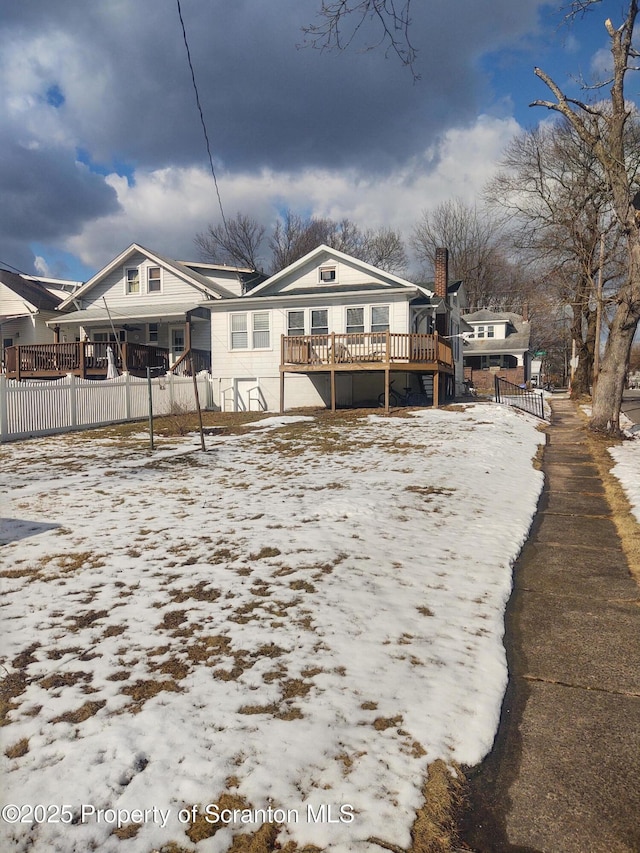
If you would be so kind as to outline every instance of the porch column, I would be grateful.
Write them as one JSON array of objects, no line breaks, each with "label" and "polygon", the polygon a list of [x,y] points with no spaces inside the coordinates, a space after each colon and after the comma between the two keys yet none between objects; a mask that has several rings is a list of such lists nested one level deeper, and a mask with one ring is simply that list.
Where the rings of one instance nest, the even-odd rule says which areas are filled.
[{"label": "porch column", "polygon": [[60,327],[61,326],[57,325],[53,328],[54,338],[54,343],[59,345],[60,341]]},{"label": "porch column", "polygon": [[185,329],[185,352],[188,352],[191,348],[191,317],[190,312],[186,312]]},{"label": "porch column", "polygon": [[283,370],[281,368],[280,373],[280,414],[284,414],[284,385],[285,375]]}]

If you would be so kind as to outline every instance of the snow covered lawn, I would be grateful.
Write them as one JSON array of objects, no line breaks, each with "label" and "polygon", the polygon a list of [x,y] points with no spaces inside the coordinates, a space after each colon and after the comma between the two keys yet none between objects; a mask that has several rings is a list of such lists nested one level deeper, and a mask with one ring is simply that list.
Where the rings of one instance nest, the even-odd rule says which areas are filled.
[{"label": "snow covered lawn", "polygon": [[608,449],[615,463],[610,473],[616,476],[626,494],[635,517],[640,524],[640,435],[636,434],[633,439]]},{"label": "snow covered lawn", "polygon": [[6,806],[0,826],[1,850],[69,853],[93,850],[141,853],[197,849],[201,853],[228,850],[236,833],[255,831],[266,817],[282,821],[277,840],[339,851],[381,852],[380,842],[407,848],[428,767],[435,759],[474,765],[491,749],[507,675],[502,639],[504,608],[510,593],[512,564],[525,540],[543,481],[532,460],[544,438],[534,418],[491,404],[475,404],[449,411],[424,410],[407,417],[268,418],[239,434],[208,437],[208,453],[199,453],[197,437],[163,440],[152,455],[143,434],[124,441],[80,433],[3,446],[0,451],[6,522],[2,536],[2,657],[9,707],[2,735]]}]

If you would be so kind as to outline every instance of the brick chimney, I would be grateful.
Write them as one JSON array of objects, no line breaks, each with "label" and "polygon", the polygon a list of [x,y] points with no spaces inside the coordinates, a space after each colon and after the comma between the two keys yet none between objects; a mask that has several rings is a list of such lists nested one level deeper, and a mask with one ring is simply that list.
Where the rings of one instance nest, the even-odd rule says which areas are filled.
[{"label": "brick chimney", "polygon": [[442,298],[446,301],[447,297],[448,275],[448,248],[436,248],[435,259],[435,295]]}]

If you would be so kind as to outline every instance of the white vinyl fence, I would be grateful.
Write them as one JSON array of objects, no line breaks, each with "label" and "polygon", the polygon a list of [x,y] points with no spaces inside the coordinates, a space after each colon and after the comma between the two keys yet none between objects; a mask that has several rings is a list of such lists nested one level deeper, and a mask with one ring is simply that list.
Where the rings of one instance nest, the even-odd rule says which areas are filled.
[{"label": "white vinyl fence", "polygon": [[[0,375],[0,442],[9,441],[146,418],[149,413],[148,380],[124,374],[113,380],[86,380],[71,375],[55,381],[15,381]],[[178,377],[168,373],[165,377],[151,379],[153,415],[169,414],[177,407],[185,411],[196,411],[193,377]],[[211,407],[213,402],[211,378],[206,372],[197,376],[199,400],[202,409]]]}]

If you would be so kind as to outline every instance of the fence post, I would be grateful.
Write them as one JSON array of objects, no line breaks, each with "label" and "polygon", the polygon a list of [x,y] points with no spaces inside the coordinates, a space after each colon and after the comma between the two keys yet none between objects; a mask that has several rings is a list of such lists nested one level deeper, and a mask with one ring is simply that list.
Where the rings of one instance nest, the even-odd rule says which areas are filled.
[{"label": "fence post", "polygon": [[77,417],[76,378],[74,374],[67,374],[67,379],[69,387],[69,410],[70,422],[69,426],[73,427],[77,427]]},{"label": "fence post", "polygon": [[0,441],[5,441],[8,437],[8,397],[7,378],[4,374],[0,374]]},{"label": "fence post", "polygon": [[123,375],[125,379],[125,416],[127,421],[131,420],[131,407],[130,384],[130,374],[126,371]]},{"label": "fence post", "polygon": [[172,413],[174,409],[174,401],[175,397],[174,384],[175,375],[171,370],[168,375],[169,377],[169,413]]}]

